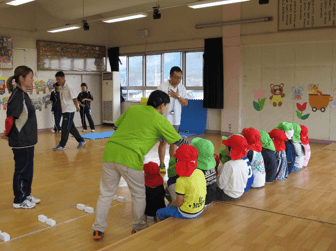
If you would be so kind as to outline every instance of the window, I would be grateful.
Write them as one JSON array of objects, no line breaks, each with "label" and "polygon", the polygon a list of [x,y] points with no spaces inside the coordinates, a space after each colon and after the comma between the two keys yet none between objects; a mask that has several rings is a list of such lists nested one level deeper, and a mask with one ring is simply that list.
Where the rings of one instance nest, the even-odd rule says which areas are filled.
[{"label": "window", "polygon": [[183,72],[182,84],[186,86],[188,99],[203,99],[203,52],[201,51],[194,52],[185,51],[171,52],[157,54],[124,56],[119,56],[120,62],[119,67],[120,75],[120,79],[122,90],[122,96],[129,101],[140,101],[143,96],[148,98],[152,91],[156,90],[161,83],[169,81],[170,75],[170,71],[173,66],[177,66],[181,68]]}]

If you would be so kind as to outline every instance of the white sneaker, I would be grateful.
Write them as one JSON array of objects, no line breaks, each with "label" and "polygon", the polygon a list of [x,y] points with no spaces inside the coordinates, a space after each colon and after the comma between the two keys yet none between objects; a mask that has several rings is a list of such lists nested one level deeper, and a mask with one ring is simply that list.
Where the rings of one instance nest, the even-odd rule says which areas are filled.
[{"label": "white sneaker", "polygon": [[95,132],[95,129],[92,129],[91,132]]},{"label": "white sneaker", "polygon": [[27,196],[26,199],[27,200],[32,203],[38,204],[38,202],[39,204],[41,200],[33,197],[34,196],[29,195],[31,196]]},{"label": "white sneaker", "polygon": [[13,203],[13,207],[19,209],[19,208],[28,209],[34,208],[36,205],[35,203],[31,202],[27,199],[21,203]]},{"label": "white sneaker", "polygon": [[50,131],[53,133],[57,132],[53,129]]},{"label": "white sneaker", "polygon": [[82,132],[86,132],[88,130],[83,129]]}]

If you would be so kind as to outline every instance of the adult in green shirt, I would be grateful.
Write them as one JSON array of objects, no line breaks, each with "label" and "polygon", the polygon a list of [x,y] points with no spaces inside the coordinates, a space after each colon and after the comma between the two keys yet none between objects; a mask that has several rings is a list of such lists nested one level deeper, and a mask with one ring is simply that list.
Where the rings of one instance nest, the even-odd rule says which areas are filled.
[{"label": "adult in green shirt", "polygon": [[160,138],[164,138],[170,144],[175,144],[178,146],[189,143],[179,135],[171,124],[163,115],[167,110],[170,99],[168,95],[162,91],[158,90],[152,92],[148,100],[147,106],[133,106],[129,108],[119,118],[115,123],[115,131],[106,144],[103,158],[102,169],[102,173],[100,185],[100,195],[97,203],[96,212],[96,220],[93,226],[93,235],[95,240],[100,240],[107,226],[107,215],[114,196],[116,194],[121,176],[125,179],[131,192],[133,217],[133,227],[132,234],[146,227],[144,212],[146,207],[143,165],[144,157],[156,143]]}]

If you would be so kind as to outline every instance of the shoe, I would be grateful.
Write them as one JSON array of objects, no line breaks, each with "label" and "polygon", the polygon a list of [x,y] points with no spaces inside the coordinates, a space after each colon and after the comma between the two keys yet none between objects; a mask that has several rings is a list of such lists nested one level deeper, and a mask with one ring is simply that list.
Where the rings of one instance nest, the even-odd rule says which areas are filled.
[{"label": "shoe", "polygon": [[56,151],[59,150],[63,150],[66,148],[64,147],[63,147],[59,145],[60,146],[58,146],[52,149]]},{"label": "shoe", "polygon": [[83,141],[79,142],[79,143],[77,147],[78,148],[79,148],[83,147],[86,142],[87,141]]},{"label": "shoe", "polygon": [[137,230],[136,229],[132,229],[131,234],[133,234],[137,233]]},{"label": "shoe", "polygon": [[86,132],[88,130],[84,129],[83,128],[82,132]]},{"label": "shoe", "polygon": [[60,134],[63,132],[61,130],[57,132]]},{"label": "shoe", "polygon": [[41,200],[33,197],[34,196],[29,195],[31,196],[27,196],[26,199],[27,200],[32,203],[38,204],[38,202],[39,204]]},{"label": "shoe", "polygon": [[94,240],[99,240],[103,237],[104,233],[97,230],[94,230],[93,232],[93,236]]},{"label": "shoe", "polygon": [[31,202],[27,199],[21,203],[13,203],[13,207],[17,209],[21,208],[26,209],[30,209],[35,207],[36,205],[35,203]]},{"label": "shoe", "polygon": [[56,132],[53,128],[51,131],[52,133],[56,133]]},{"label": "shoe", "polygon": [[95,132],[95,129],[92,129],[91,132]]},{"label": "shoe", "polygon": [[166,171],[165,164],[162,164],[158,167],[160,167],[160,171],[161,173],[165,173]]}]

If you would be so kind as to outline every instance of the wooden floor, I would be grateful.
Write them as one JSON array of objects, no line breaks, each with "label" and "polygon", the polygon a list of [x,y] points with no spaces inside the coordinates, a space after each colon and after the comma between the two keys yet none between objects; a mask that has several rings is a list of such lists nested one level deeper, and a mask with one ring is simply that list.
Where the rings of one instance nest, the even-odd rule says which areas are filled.
[{"label": "wooden floor", "polygon": [[[0,230],[11,234],[11,241],[4,243],[0,240],[0,250],[110,250],[313,250],[336,250],[336,169],[335,158],[336,144],[327,145],[311,144],[312,158],[308,168],[291,174],[288,180],[267,184],[265,188],[248,191],[238,202],[226,203],[217,201],[203,212],[200,218],[193,220],[168,219],[152,226],[134,235],[130,235],[132,218],[131,204],[113,201],[108,218],[108,226],[103,239],[99,243],[92,240],[92,225],[95,216],[76,209],[76,204],[80,203],[95,207],[99,194],[102,156],[107,139],[95,140],[87,140],[87,144],[81,149],[76,148],[77,142],[71,137],[64,151],[55,152],[51,149],[58,144],[61,135],[46,133],[39,133],[39,142],[36,146],[33,189],[32,195],[42,200],[36,208],[28,210],[12,208],[13,197],[12,182],[14,165],[13,154],[6,141],[0,140],[1,157],[0,174]],[[221,146],[221,136],[206,134],[201,136],[213,141],[217,154]],[[37,217],[41,214],[56,220],[57,226],[51,227],[38,221]],[[158,161],[157,144],[146,157],[145,161]],[[130,201],[130,195],[125,183],[121,182],[117,194],[125,196]],[[111,127],[97,127],[97,131],[111,131]]]}]

